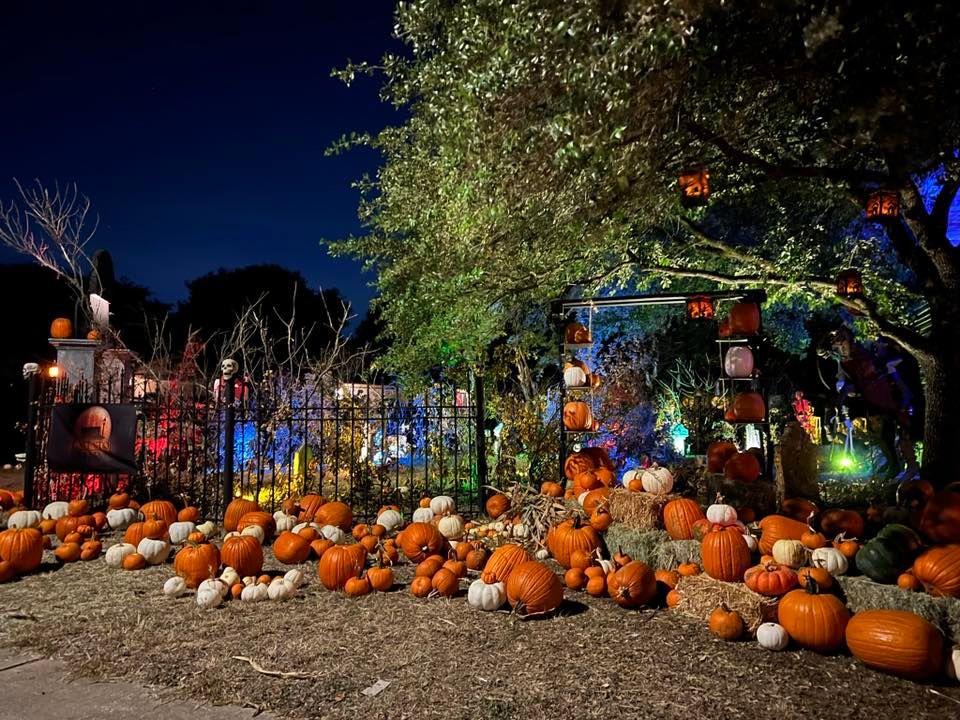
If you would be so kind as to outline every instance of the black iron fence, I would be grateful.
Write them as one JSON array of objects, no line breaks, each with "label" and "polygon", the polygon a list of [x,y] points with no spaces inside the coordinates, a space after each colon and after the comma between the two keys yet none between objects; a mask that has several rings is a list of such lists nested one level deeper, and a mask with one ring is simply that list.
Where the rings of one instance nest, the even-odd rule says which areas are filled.
[{"label": "black iron fence", "polygon": [[[32,432],[28,433],[27,485],[37,505],[81,495],[105,495],[123,487],[139,498],[167,497],[198,505],[207,513],[216,513],[230,496],[239,495],[257,499],[263,509],[275,509],[286,497],[316,492],[349,503],[359,517],[373,518],[382,505],[395,504],[412,511],[423,495],[451,494],[463,512],[477,512],[482,506],[486,472],[484,439],[478,417],[482,415],[482,388],[472,382],[467,389],[439,383],[420,395],[409,396],[397,385],[336,382],[310,375],[298,378],[275,374],[257,383],[248,379],[216,380],[211,387],[188,381],[161,381],[137,373],[128,378],[121,374],[95,386],[35,377]],[[135,471],[127,475],[52,471],[46,462],[53,408],[60,403],[128,403],[136,409]]]}]

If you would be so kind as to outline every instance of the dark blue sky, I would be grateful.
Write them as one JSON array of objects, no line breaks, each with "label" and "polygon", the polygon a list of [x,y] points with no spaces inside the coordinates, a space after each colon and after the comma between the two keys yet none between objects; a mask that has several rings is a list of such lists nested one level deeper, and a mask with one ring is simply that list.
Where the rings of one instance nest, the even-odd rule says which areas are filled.
[{"label": "dark blue sky", "polygon": [[[349,182],[378,165],[376,154],[359,150],[342,157],[324,158],[324,149],[345,131],[377,130],[398,119],[391,107],[380,102],[376,80],[362,80],[350,89],[330,77],[330,70],[352,60],[379,60],[384,51],[401,47],[391,38],[393,0],[342,2],[205,2],[179,3],[9,1],[0,3],[0,71],[3,82],[0,122],[0,199],[9,200],[15,191],[11,179],[74,182],[92,201],[102,223],[90,250],[104,246],[113,253],[118,274],[151,288],[159,298],[170,302],[185,297],[184,281],[218,268],[270,261],[300,270],[313,286],[338,287],[363,311],[371,293],[355,261],[330,258],[318,241],[358,231],[356,194]],[[0,262],[16,258],[3,248]]]}]

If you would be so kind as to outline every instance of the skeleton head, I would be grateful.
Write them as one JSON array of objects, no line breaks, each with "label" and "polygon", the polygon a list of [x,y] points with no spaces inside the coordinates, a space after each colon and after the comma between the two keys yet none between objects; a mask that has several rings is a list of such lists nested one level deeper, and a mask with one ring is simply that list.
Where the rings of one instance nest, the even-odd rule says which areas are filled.
[{"label": "skeleton head", "polygon": [[236,360],[230,358],[222,360],[221,367],[221,372],[224,379],[230,379],[239,372],[239,365]]},{"label": "skeleton head", "polygon": [[39,367],[38,363],[33,362],[29,362],[24,364],[22,370],[24,379],[28,379],[35,375],[39,372]]}]

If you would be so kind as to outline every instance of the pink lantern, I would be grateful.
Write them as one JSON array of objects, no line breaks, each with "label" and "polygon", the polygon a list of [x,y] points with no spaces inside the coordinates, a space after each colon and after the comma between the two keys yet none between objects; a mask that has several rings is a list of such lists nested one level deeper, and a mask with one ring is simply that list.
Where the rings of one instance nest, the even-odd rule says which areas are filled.
[{"label": "pink lantern", "polygon": [[754,360],[752,352],[749,347],[741,346],[735,346],[728,349],[724,361],[724,368],[727,375],[734,378],[746,378],[752,375],[754,368]]}]

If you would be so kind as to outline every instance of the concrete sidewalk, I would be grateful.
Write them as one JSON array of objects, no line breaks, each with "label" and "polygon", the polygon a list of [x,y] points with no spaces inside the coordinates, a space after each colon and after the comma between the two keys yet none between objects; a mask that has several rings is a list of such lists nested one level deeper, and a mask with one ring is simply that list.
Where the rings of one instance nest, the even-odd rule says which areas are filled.
[{"label": "concrete sidewalk", "polygon": [[[0,651],[0,682],[3,688],[3,702],[0,706],[0,720],[120,720],[156,717],[166,720],[196,720],[199,716],[206,720],[247,720],[254,717],[255,709],[232,706],[209,707],[181,701],[167,703],[159,701],[145,688],[127,683],[98,682],[90,679],[81,679],[69,682],[65,681],[66,666],[57,661],[29,655],[20,655],[7,651]],[[272,716],[265,712],[255,716],[260,720],[272,720]]]}]

